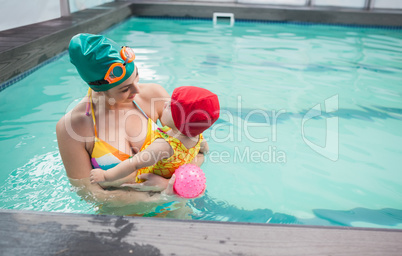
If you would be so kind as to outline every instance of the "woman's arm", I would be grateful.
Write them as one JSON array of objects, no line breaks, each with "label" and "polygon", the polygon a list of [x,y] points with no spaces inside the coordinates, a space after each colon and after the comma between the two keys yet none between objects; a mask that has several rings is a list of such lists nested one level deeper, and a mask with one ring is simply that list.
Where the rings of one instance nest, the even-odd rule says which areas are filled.
[{"label": "woman's arm", "polygon": [[152,143],[144,150],[136,154],[135,156],[120,163],[116,166],[112,168],[105,171],[101,169],[95,169],[91,171],[90,177],[91,183],[97,183],[105,181],[108,182],[123,178],[131,174],[137,170],[144,167],[151,166],[155,164],[159,161],[171,157],[173,154],[173,150],[169,144],[164,139],[158,138]]},{"label": "woman's arm", "polygon": [[[115,207],[119,207],[130,204],[130,205],[139,204],[146,202],[153,202],[161,200],[158,194],[152,196],[148,193],[124,190],[119,190],[109,191],[105,190],[98,184],[91,184],[89,178],[92,167],[90,161],[90,157],[86,149],[85,142],[85,133],[77,134],[73,131],[73,127],[77,131],[81,128],[81,132],[86,127],[77,127],[77,122],[79,126],[86,121],[74,119],[75,123],[71,121],[71,113],[70,113],[60,119],[56,126],[56,131],[59,149],[62,160],[66,170],[67,175],[71,183],[76,189],[78,194],[86,201],[100,203]],[[93,137],[88,136],[88,138],[93,140]]]},{"label": "woman's arm", "polygon": [[182,200],[174,195],[173,188],[174,179],[171,179],[165,190],[161,193],[154,193],[140,192],[132,190],[118,190],[108,191],[103,189],[97,184],[91,184],[89,178],[82,179],[68,179],[78,195],[86,201],[91,203],[100,204],[106,207],[115,208],[130,206],[137,206],[139,211],[145,211],[150,210],[158,204],[169,201]]},{"label": "woman's arm", "polygon": [[200,144],[200,148],[199,153],[205,154],[204,155],[208,153],[209,149],[209,146],[206,140],[204,139],[203,139]]},{"label": "woman's arm", "polygon": [[199,168],[203,164],[205,156],[208,153],[209,149],[208,143],[206,142],[205,138],[201,141],[200,150],[196,157],[192,160],[191,164],[197,165]]},{"label": "woman's arm", "polygon": [[[86,129],[82,129],[84,125],[85,120],[74,120],[80,122],[73,122],[72,112],[70,112],[65,116],[60,119],[56,126],[56,130],[58,145],[61,157],[68,177],[74,179],[80,179],[89,177],[89,173],[92,168],[90,161],[90,157],[86,149],[86,138],[83,132]],[[79,129],[82,133],[78,134],[74,131],[78,131]]]}]

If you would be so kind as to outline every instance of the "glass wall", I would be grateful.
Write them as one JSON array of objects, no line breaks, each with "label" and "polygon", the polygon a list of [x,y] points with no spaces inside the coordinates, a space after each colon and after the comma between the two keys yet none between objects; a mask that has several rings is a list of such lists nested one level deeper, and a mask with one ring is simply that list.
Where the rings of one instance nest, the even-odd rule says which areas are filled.
[{"label": "glass wall", "polygon": [[60,17],[60,6],[59,1],[51,0],[19,0],[18,2],[14,1],[4,0],[0,0],[0,31],[40,22]]},{"label": "glass wall", "polygon": [[313,2],[314,6],[334,6],[339,7],[358,8],[364,8],[365,6],[366,0],[314,0]]},{"label": "glass wall", "polygon": [[[4,0],[0,0],[0,31],[40,22],[52,19],[59,18],[61,15],[60,4],[60,0],[20,0],[16,1]],[[115,0],[64,0],[68,2],[70,9],[70,13],[89,8],[109,2],[113,2]]]},{"label": "glass wall", "polygon": [[[215,0],[215,2],[228,2],[237,3],[252,4],[285,5],[304,6],[311,2],[311,6],[334,7],[357,8],[362,9],[366,7],[368,0],[308,0]],[[402,9],[402,0],[371,0],[371,7],[374,9]],[[211,0],[192,0],[200,2],[204,1],[213,1]]]},{"label": "glass wall", "polygon": [[302,5],[300,6],[306,5],[307,1],[308,0],[239,0],[236,2],[241,3],[247,3],[264,4],[283,5]]},{"label": "glass wall", "polygon": [[113,0],[69,0],[70,7],[70,11],[71,13],[75,12],[89,8],[106,3],[115,1]]},{"label": "glass wall", "polygon": [[390,9],[402,9],[402,0],[375,0],[374,3],[373,7],[375,8]]}]

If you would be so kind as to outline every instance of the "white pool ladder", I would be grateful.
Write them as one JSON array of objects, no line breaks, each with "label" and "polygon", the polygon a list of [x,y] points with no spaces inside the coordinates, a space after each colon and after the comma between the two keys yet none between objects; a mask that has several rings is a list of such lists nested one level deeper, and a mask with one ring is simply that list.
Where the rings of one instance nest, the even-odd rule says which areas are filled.
[{"label": "white pool ladder", "polygon": [[235,21],[234,16],[234,14],[232,13],[226,13],[214,12],[213,15],[213,24],[214,26],[218,24],[217,23],[218,18],[229,18],[230,20],[230,24],[231,28],[233,26]]}]

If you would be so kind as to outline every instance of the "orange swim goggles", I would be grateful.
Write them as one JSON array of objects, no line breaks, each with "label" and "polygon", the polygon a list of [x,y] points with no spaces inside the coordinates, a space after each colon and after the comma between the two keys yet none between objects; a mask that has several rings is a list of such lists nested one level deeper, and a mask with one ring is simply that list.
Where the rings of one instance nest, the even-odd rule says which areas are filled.
[{"label": "orange swim goggles", "polygon": [[112,64],[109,68],[105,75],[103,80],[94,81],[89,83],[90,85],[94,85],[111,84],[119,81],[123,78],[125,77],[126,71],[126,64],[129,63],[133,62],[135,58],[135,55],[134,50],[126,46],[123,46],[120,52],[120,56],[124,61],[124,63],[121,63],[117,62]]}]

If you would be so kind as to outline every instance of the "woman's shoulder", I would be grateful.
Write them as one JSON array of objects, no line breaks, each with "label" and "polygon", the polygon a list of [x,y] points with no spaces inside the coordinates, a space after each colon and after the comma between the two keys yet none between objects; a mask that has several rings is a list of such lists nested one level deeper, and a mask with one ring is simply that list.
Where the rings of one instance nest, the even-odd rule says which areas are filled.
[{"label": "woman's shoulder", "polygon": [[136,103],[144,110],[148,117],[150,117],[155,123],[161,117],[165,103],[170,97],[166,90],[158,84],[150,83],[148,84],[139,84],[140,93],[135,99]]},{"label": "woman's shoulder", "polygon": [[58,122],[56,126],[56,133],[68,133],[73,132],[73,134],[77,134],[79,136],[91,136],[91,134],[93,123],[91,115],[87,116],[86,113],[86,102],[84,101],[79,102],[74,108],[65,114]]},{"label": "woman's shoulder", "polygon": [[166,90],[160,85],[155,83],[147,83],[145,84],[139,84],[141,95],[143,98],[147,98],[149,99],[158,97],[163,98],[168,98],[170,97]]}]

